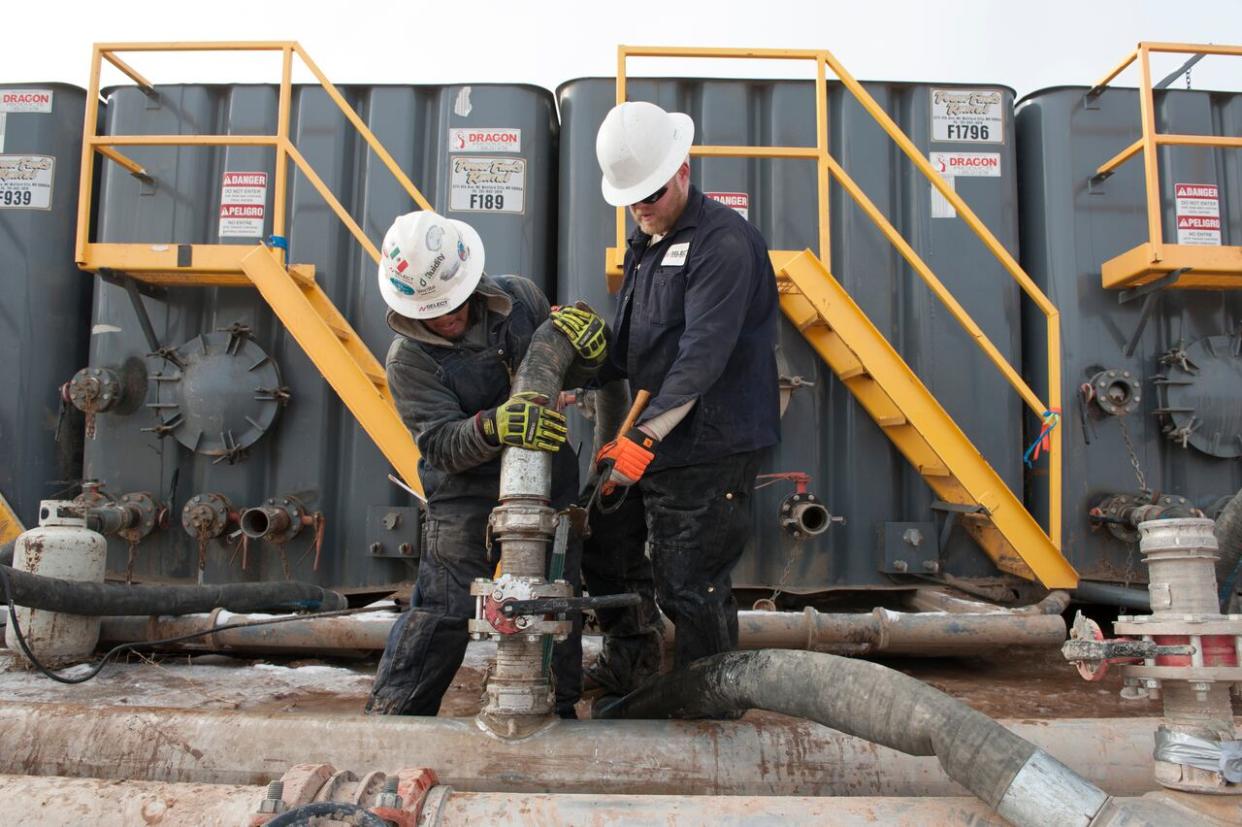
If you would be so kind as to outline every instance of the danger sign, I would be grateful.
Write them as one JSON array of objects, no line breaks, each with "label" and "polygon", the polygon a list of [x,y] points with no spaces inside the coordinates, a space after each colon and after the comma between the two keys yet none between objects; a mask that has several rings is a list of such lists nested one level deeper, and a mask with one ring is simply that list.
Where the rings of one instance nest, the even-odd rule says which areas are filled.
[{"label": "danger sign", "polygon": [[453,128],[449,130],[450,152],[511,152],[516,153],[521,151],[521,130],[514,128]]},{"label": "danger sign", "polygon": [[740,192],[707,192],[703,195],[733,209],[741,215],[745,219],[749,220],[748,210],[749,208],[749,197],[748,193]]},{"label": "danger sign", "polygon": [[1211,184],[1199,184],[1177,183],[1175,187],[1176,219],[1178,244],[1200,246],[1219,246],[1222,242],[1218,186]]},{"label": "danger sign", "polygon": [[264,230],[268,176],[267,172],[225,172],[222,180],[219,215],[219,237],[257,238],[262,237]]}]

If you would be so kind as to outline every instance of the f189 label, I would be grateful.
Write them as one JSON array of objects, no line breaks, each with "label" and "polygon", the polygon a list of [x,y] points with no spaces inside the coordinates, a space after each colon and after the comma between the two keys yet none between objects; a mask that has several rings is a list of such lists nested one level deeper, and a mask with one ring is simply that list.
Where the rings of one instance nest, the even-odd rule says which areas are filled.
[{"label": "f189 label", "polygon": [[484,212],[522,214],[525,209],[525,180],[526,160],[522,158],[506,157],[450,157],[450,197],[449,210],[459,212]]},{"label": "f189 label", "polygon": [[1000,90],[968,89],[931,89],[931,100],[932,140],[938,142],[973,143],[1004,143],[1004,95]]}]

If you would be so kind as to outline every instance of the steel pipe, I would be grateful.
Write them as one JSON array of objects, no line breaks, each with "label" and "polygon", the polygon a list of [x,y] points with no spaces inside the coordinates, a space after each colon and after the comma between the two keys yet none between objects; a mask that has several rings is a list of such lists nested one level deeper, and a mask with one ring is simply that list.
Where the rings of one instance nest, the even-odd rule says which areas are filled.
[{"label": "steel pipe", "polygon": [[[498,824],[535,827],[551,824],[624,823],[633,824],[712,824],[766,826],[834,824],[849,827],[878,824],[918,827],[929,824],[998,827],[1007,824],[975,799],[954,797],[813,797],[584,795],[524,793],[471,793],[441,785],[432,788],[424,799],[419,827],[453,827],[457,825]],[[82,824],[158,824],[162,827],[198,827],[203,824],[242,825],[249,823],[266,793],[261,786],[175,783],[0,775],[0,806],[10,827],[75,827]],[[1197,824],[1236,823],[1240,814],[1226,802],[1209,797],[1154,793],[1139,799],[1114,799],[1118,809],[1147,819],[1127,824],[1192,822]]]},{"label": "steel pipe", "polygon": [[[554,721],[528,738],[516,741],[498,740],[469,719],[258,714],[223,711],[111,707],[8,702],[0,707],[0,769],[2,773],[230,784],[262,784],[277,778],[291,765],[309,761],[356,768],[422,766],[436,769],[441,782],[459,789],[484,792],[552,792],[613,794],[822,796],[827,795],[966,795],[966,791],[947,777],[934,758],[909,756],[808,722],[770,716],[758,721]],[[1155,788],[1150,734],[1159,721],[1151,718],[1079,719],[1001,722],[1008,728],[1114,795],[1137,795]]]},{"label": "steel pipe", "polygon": [[[908,613],[879,609],[867,614],[819,612],[809,607],[802,612],[739,611],[740,649],[776,648],[803,649],[839,654],[863,655],[876,654],[929,657],[970,655],[1011,646],[1059,646],[1066,638],[1065,623],[1058,614],[1036,613],[1035,608],[970,613],[930,612]],[[274,626],[224,631],[183,648],[222,651],[269,652],[315,651],[323,654],[383,650],[396,613],[378,612],[357,616],[293,621]],[[153,640],[204,631],[226,622],[243,623],[253,619],[242,615],[195,614],[178,617],[109,617],[103,621],[102,640],[113,643]],[[669,641],[675,631],[669,623],[665,630]]]}]

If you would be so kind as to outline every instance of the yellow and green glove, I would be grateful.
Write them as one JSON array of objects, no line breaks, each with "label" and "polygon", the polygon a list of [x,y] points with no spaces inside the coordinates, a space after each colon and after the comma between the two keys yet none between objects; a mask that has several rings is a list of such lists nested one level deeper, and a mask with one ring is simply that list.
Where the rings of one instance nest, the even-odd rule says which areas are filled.
[{"label": "yellow and green glove", "polygon": [[495,410],[479,413],[478,425],[485,439],[493,445],[502,445],[555,452],[566,442],[568,434],[566,420],[563,414],[545,406],[549,400],[536,392],[522,392],[514,395]]},{"label": "yellow and green glove", "polygon": [[567,337],[583,362],[592,367],[600,365],[605,359],[607,348],[606,326],[602,318],[582,302],[577,306],[562,306],[552,308],[551,319],[555,328]]}]

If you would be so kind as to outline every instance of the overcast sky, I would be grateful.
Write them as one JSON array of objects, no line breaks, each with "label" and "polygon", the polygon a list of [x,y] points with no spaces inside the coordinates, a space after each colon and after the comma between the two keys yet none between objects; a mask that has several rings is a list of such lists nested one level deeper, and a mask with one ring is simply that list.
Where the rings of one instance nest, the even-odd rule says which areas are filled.
[{"label": "overcast sky", "polygon": [[[297,39],[334,82],[405,83],[525,82],[551,88],[574,77],[614,74],[616,44],[828,48],[856,76],[864,79],[1004,83],[1023,94],[1049,85],[1090,83],[1108,71],[1139,40],[1242,44],[1242,0],[996,0],[853,0],[718,0],[711,2],[660,0],[629,4],[558,0],[535,3],[465,0],[448,2],[357,0],[321,4],[283,0],[209,0],[205,2],[118,0],[73,3],[54,0],[10,10],[0,48],[0,83],[57,81],[86,85],[90,44],[100,41]],[[276,81],[279,77],[274,57],[133,55],[132,64],[154,82]],[[810,65],[784,63],[642,60],[631,65],[631,74],[686,74],[746,77],[811,77]],[[1192,72],[1193,87],[1242,90],[1242,58],[1207,58]],[[1181,64],[1177,56],[1156,56],[1152,70],[1157,79]],[[104,84],[122,82],[120,73],[105,73]],[[1133,69],[1121,81],[1137,83]]]}]

